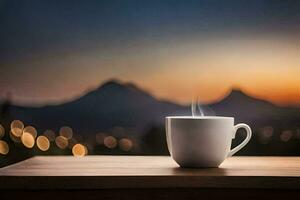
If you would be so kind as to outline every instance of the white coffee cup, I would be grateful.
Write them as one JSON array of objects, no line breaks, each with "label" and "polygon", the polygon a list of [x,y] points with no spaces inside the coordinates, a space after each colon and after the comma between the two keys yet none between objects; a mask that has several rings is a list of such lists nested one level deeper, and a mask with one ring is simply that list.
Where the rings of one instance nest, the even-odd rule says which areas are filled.
[{"label": "white coffee cup", "polygon": [[[203,117],[181,116],[170,116],[166,118],[166,135],[169,152],[174,160],[182,167],[194,167],[198,168],[207,167],[218,167],[226,158],[231,156],[244,147],[250,140],[252,133],[250,127],[245,124],[240,124],[234,125],[234,117],[221,117],[211,116]],[[235,138],[236,133],[239,128],[244,128],[248,134],[241,144],[230,150],[232,138]]]}]

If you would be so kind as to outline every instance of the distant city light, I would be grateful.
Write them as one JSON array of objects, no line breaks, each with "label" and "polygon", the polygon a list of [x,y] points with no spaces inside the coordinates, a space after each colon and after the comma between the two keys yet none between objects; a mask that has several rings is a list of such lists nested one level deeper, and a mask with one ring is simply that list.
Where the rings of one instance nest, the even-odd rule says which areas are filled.
[{"label": "distant city light", "polygon": [[16,137],[21,137],[23,133],[23,129],[16,128],[12,128],[14,129],[11,129],[11,133]]},{"label": "distant city light", "polygon": [[133,145],[131,140],[130,140],[126,138],[123,138],[119,140],[119,146],[121,150],[125,151],[129,151],[131,150]]},{"label": "distant city light", "polygon": [[23,134],[26,133],[28,133],[32,135],[34,139],[37,137],[37,130],[32,126],[26,126],[23,130]]},{"label": "distant city light", "polygon": [[274,133],[274,128],[270,126],[266,126],[262,128],[261,128],[258,135],[258,142],[261,144],[268,144],[271,140]]},{"label": "distant city light", "polygon": [[[67,148],[71,150],[73,155],[77,157],[81,157],[87,155],[89,151],[93,151],[96,145],[103,145],[109,149],[113,149],[118,146],[122,151],[131,151],[133,147],[133,140],[126,138],[125,130],[123,127],[117,126],[111,129],[112,135],[104,132],[100,132],[94,135],[74,134],[72,128],[68,126],[62,126],[59,131],[58,137],[53,130],[49,129],[45,130],[42,135],[39,135],[36,128],[33,126],[26,126],[22,121],[18,120],[13,120],[10,125],[11,127],[10,131],[8,131],[10,139],[14,142],[23,144],[24,147],[31,149],[36,145],[39,150],[44,151],[48,151],[51,146],[51,142],[55,142],[57,147],[63,150]],[[9,151],[9,147],[6,142],[1,140],[2,137],[5,136],[5,129],[0,123],[0,137],[1,145],[0,154],[5,154]]]},{"label": "distant city light", "polygon": [[61,127],[59,131],[59,135],[64,137],[68,139],[71,139],[73,136],[73,131],[71,127],[65,126],[63,127]]},{"label": "distant city light", "polygon": [[4,138],[5,132],[5,131],[4,127],[0,124],[0,140],[3,136]]},{"label": "distant city light", "polygon": [[281,141],[286,142],[287,142],[292,138],[293,134],[291,130],[285,130],[284,132],[283,130],[280,136]]},{"label": "distant city light", "polygon": [[31,133],[27,132],[23,132],[22,137],[21,135],[21,140],[24,146],[28,148],[32,148],[33,147],[35,143],[35,139],[33,135]]},{"label": "distant city light", "polygon": [[19,137],[21,137],[23,133],[24,125],[22,121],[18,120],[13,120],[11,124],[11,132],[14,136]]},{"label": "distant city light", "polygon": [[111,136],[106,136],[108,137],[105,137],[104,141],[104,145],[108,148],[112,149],[116,147],[117,145],[117,141],[115,137]]},{"label": "distant city light", "polygon": [[15,128],[24,129],[24,125],[22,121],[18,120],[13,120],[11,123],[11,129]]},{"label": "distant city light", "polygon": [[57,136],[55,140],[56,145],[61,149],[64,149],[68,147],[68,139],[63,136]]},{"label": "distant city light", "polygon": [[267,137],[268,138],[272,137],[274,131],[273,127],[269,126],[265,126],[267,127],[263,127],[261,131],[261,136],[263,137]]},{"label": "distant city light", "polygon": [[50,143],[47,137],[45,136],[39,136],[36,141],[38,148],[42,151],[47,151],[49,148],[50,147]]},{"label": "distant city light", "polygon": [[0,154],[5,155],[7,155],[9,152],[9,147],[7,143],[8,142],[6,142],[2,140],[0,140]]},{"label": "distant city light", "polygon": [[52,130],[47,129],[47,130],[44,131],[43,135],[47,137],[50,142],[56,141],[55,140],[55,132]]},{"label": "distant city light", "polygon": [[87,149],[84,145],[80,144],[77,144],[73,146],[72,151],[73,155],[76,157],[82,157],[86,155],[87,155]]}]

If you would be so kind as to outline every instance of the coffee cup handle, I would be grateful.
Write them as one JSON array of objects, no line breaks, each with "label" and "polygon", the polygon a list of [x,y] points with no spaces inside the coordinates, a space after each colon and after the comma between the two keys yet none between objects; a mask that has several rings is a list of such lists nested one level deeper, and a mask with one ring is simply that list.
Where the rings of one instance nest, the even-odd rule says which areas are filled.
[{"label": "coffee cup handle", "polygon": [[233,155],[240,150],[250,141],[252,134],[251,128],[246,124],[241,123],[236,125],[235,124],[233,132],[232,139],[234,139],[237,131],[238,129],[243,128],[246,130],[247,135],[243,142],[231,150],[229,152],[227,156],[228,157],[232,156]]}]

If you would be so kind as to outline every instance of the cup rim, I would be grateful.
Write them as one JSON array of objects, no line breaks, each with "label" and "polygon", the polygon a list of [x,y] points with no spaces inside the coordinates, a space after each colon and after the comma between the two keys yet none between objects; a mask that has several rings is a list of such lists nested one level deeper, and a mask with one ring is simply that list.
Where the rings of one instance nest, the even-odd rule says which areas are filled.
[{"label": "cup rim", "polygon": [[190,116],[167,116],[164,118],[169,119],[187,119],[191,120],[189,119],[193,120],[192,119],[196,120],[203,119],[230,119],[234,120],[234,117],[218,116],[194,116],[196,117]]}]

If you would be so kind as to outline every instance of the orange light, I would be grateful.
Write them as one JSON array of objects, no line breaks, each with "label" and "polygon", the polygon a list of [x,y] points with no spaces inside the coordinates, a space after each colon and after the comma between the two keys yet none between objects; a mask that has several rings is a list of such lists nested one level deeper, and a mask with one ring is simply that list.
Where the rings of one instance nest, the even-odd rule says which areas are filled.
[{"label": "orange light", "polygon": [[28,148],[32,148],[33,147],[35,143],[35,139],[33,135],[28,132],[23,132],[22,137],[21,135],[21,140],[24,146]]},{"label": "orange light", "polygon": [[17,137],[21,137],[23,133],[24,125],[22,121],[18,120],[14,120],[13,122],[12,120],[11,127],[11,132],[13,135]]},{"label": "orange light", "polygon": [[73,146],[72,151],[73,155],[76,157],[82,157],[86,155],[87,153],[87,149],[84,145],[80,144],[77,144]]},{"label": "orange light", "polygon": [[24,133],[28,133],[32,135],[34,139],[37,137],[37,130],[32,126],[26,126],[23,131],[23,135]]},{"label": "orange light", "polygon": [[42,151],[47,151],[49,149],[50,145],[50,143],[47,137],[45,136],[40,136],[37,138],[37,142],[36,140],[38,148]]},{"label": "orange light", "polygon": [[116,141],[115,137],[111,136],[106,136],[108,137],[105,137],[104,141],[104,145],[108,148],[112,149],[116,147],[117,145],[117,139]]},{"label": "orange light", "polygon": [[23,133],[23,129],[17,128],[13,128],[12,127],[11,132],[15,137],[21,137]]},{"label": "orange light", "polygon": [[61,127],[59,132],[60,136],[62,136],[68,139],[71,139],[73,136],[73,132],[72,128],[71,128],[67,126],[63,126],[65,127]]},{"label": "orange light", "polygon": [[68,142],[67,138],[66,138],[62,136],[57,136],[55,140],[56,145],[61,149],[63,149],[67,148],[68,144]]},{"label": "orange light", "polygon": [[11,129],[16,128],[23,129],[24,127],[24,125],[22,121],[18,120],[13,120],[11,123]]},{"label": "orange light", "polygon": [[0,141],[0,154],[5,155],[7,155],[9,151],[9,147],[7,143],[5,141],[1,140]]},{"label": "orange light", "polygon": [[131,150],[133,145],[131,140],[125,138],[121,138],[123,139],[119,140],[119,146],[121,150],[125,151],[129,151]]}]

